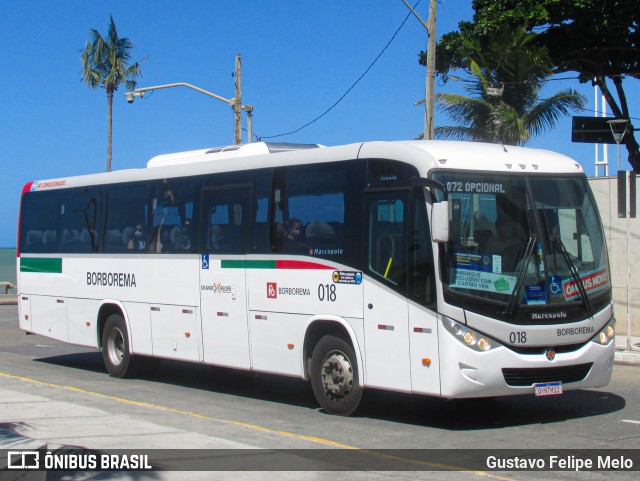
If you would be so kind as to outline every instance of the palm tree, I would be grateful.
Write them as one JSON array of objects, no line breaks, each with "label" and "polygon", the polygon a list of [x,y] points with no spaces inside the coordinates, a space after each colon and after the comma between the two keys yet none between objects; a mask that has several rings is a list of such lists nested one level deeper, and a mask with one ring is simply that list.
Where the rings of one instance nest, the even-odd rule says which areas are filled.
[{"label": "palm tree", "polygon": [[107,120],[107,148],[106,171],[111,171],[112,149],[112,115],[113,95],[120,85],[125,84],[127,90],[135,90],[136,83],[135,79],[141,75],[141,70],[139,62],[128,65],[131,58],[131,51],[134,47],[131,41],[127,38],[119,38],[115,23],[111,15],[107,35],[104,39],[97,30],[91,29],[90,38],[81,52],[82,70],[82,82],[93,89],[100,87],[105,89],[108,101]]},{"label": "palm tree", "polygon": [[469,72],[472,77],[465,89],[471,96],[451,94],[439,94],[435,97],[439,107],[460,125],[435,128],[435,138],[479,141],[523,145],[532,137],[554,128],[560,118],[583,109],[587,98],[573,89],[567,88],[544,100],[539,99],[540,91],[552,74],[551,62],[546,49],[532,44],[535,34],[526,33],[524,29],[505,29],[497,34],[487,49],[482,52],[478,45],[465,40],[468,58]]}]

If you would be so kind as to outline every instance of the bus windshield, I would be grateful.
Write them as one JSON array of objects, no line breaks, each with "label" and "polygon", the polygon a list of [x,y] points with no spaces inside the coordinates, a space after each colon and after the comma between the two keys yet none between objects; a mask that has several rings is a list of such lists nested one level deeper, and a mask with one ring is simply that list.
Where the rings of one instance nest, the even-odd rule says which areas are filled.
[{"label": "bus windshield", "polygon": [[552,308],[575,306],[580,307],[580,316],[592,314],[591,300],[603,291],[610,292],[610,283],[607,253],[600,220],[585,177],[581,176],[562,177],[509,175],[487,175],[449,171],[435,174],[434,179],[443,183],[448,191],[451,211],[451,237],[445,248],[446,278],[447,290],[455,303],[461,306],[499,304],[502,314],[510,315],[525,307],[545,311],[545,306]]}]

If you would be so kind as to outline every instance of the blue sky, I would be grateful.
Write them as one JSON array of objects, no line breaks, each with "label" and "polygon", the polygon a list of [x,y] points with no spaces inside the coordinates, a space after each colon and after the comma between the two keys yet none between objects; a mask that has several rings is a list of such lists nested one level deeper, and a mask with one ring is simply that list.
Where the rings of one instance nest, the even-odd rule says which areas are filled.
[{"label": "blue sky", "polygon": [[[243,104],[254,105],[254,133],[265,137],[295,130],[323,113],[355,82],[386,45],[409,12],[401,0],[366,0],[312,2],[299,0],[180,1],[176,0],[137,1],[35,0],[0,0],[0,58],[3,73],[0,77],[0,164],[4,187],[0,192],[0,246],[14,247],[20,189],[26,181],[101,172],[106,166],[106,96],[102,90],[93,91],[80,83],[80,52],[93,27],[105,35],[111,13],[121,36],[129,37],[135,45],[134,59],[144,59],[139,87],[178,82],[187,82],[227,98],[233,98],[235,54],[242,53]],[[423,111],[413,103],[424,97],[425,70],[417,64],[417,53],[427,45],[423,27],[411,16],[381,58],[353,90],[331,112],[307,128],[277,140],[332,145],[362,141],[411,139],[423,129]],[[226,104],[186,88],[174,88],[153,93],[128,105],[121,89],[114,101],[113,147],[113,170],[140,168],[153,155],[233,144],[232,111]],[[560,151],[578,160],[591,176],[594,172],[594,146],[570,143],[571,119],[566,119],[553,132],[533,140],[529,145]],[[441,0],[438,5],[438,36],[455,29],[459,21],[473,17],[469,0]],[[570,80],[549,82],[546,93],[572,86],[587,95],[590,110],[594,108],[593,88]],[[639,116],[640,81],[625,81],[633,116]],[[459,81],[436,86],[439,92],[460,92]],[[416,10],[426,19],[428,0],[422,0]],[[442,113],[436,112],[436,126],[449,123]],[[609,147],[610,165],[615,165],[615,147]]]}]

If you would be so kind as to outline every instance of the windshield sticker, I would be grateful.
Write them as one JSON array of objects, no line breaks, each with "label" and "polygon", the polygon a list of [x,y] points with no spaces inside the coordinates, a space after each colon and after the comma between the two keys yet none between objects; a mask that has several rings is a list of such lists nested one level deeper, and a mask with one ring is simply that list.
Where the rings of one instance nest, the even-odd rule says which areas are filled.
[{"label": "windshield sticker", "polygon": [[[601,268],[587,273],[580,276],[583,285],[587,294],[600,290],[609,284],[609,274],[607,268]],[[579,295],[579,287],[573,279],[569,279],[562,282],[565,299],[568,301],[577,298]]]},{"label": "windshield sticker", "polygon": [[516,283],[516,277],[504,275],[503,274],[483,271],[461,268],[455,269],[455,277],[450,286],[456,288],[477,290],[507,294],[513,291]]},{"label": "windshield sticker", "polygon": [[497,273],[501,273],[502,271],[502,256],[498,255],[492,255],[492,272]]},{"label": "windshield sticker", "polygon": [[562,280],[561,276],[549,276],[549,289],[551,294],[556,295],[562,294],[563,290],[562,289]]},{"label": "windshield sticker", "polygon": [[546,304],[546,294],[544,286],[532,285],[530,286],[526,286],[525,291],[525,302],[527,305],[534,304]]},{"label": "windshield sticker", "polygon": [[[489,272],[492,271],[491,265],[492,261],[491,256],[471,253],[455,252],[455,267],[461,269],[466,269]],[[499,257],[498,255],[493,257]]]}]

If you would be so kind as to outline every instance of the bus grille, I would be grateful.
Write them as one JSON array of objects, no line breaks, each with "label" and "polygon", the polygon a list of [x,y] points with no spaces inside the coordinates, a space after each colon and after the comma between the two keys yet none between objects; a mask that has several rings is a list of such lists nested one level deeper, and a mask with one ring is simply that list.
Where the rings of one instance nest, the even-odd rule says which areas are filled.
[{"label": "bus grille", "polygon": [[592,367],[592,363],[587,363],[576,365],[559,367],[543,368],[506,368],[502,370],[505,381],[509,386],[519,387],[526,386],[532,386],[533,384],[559,381],[563,383],[577,382],[583,380],[587,375]]}]

